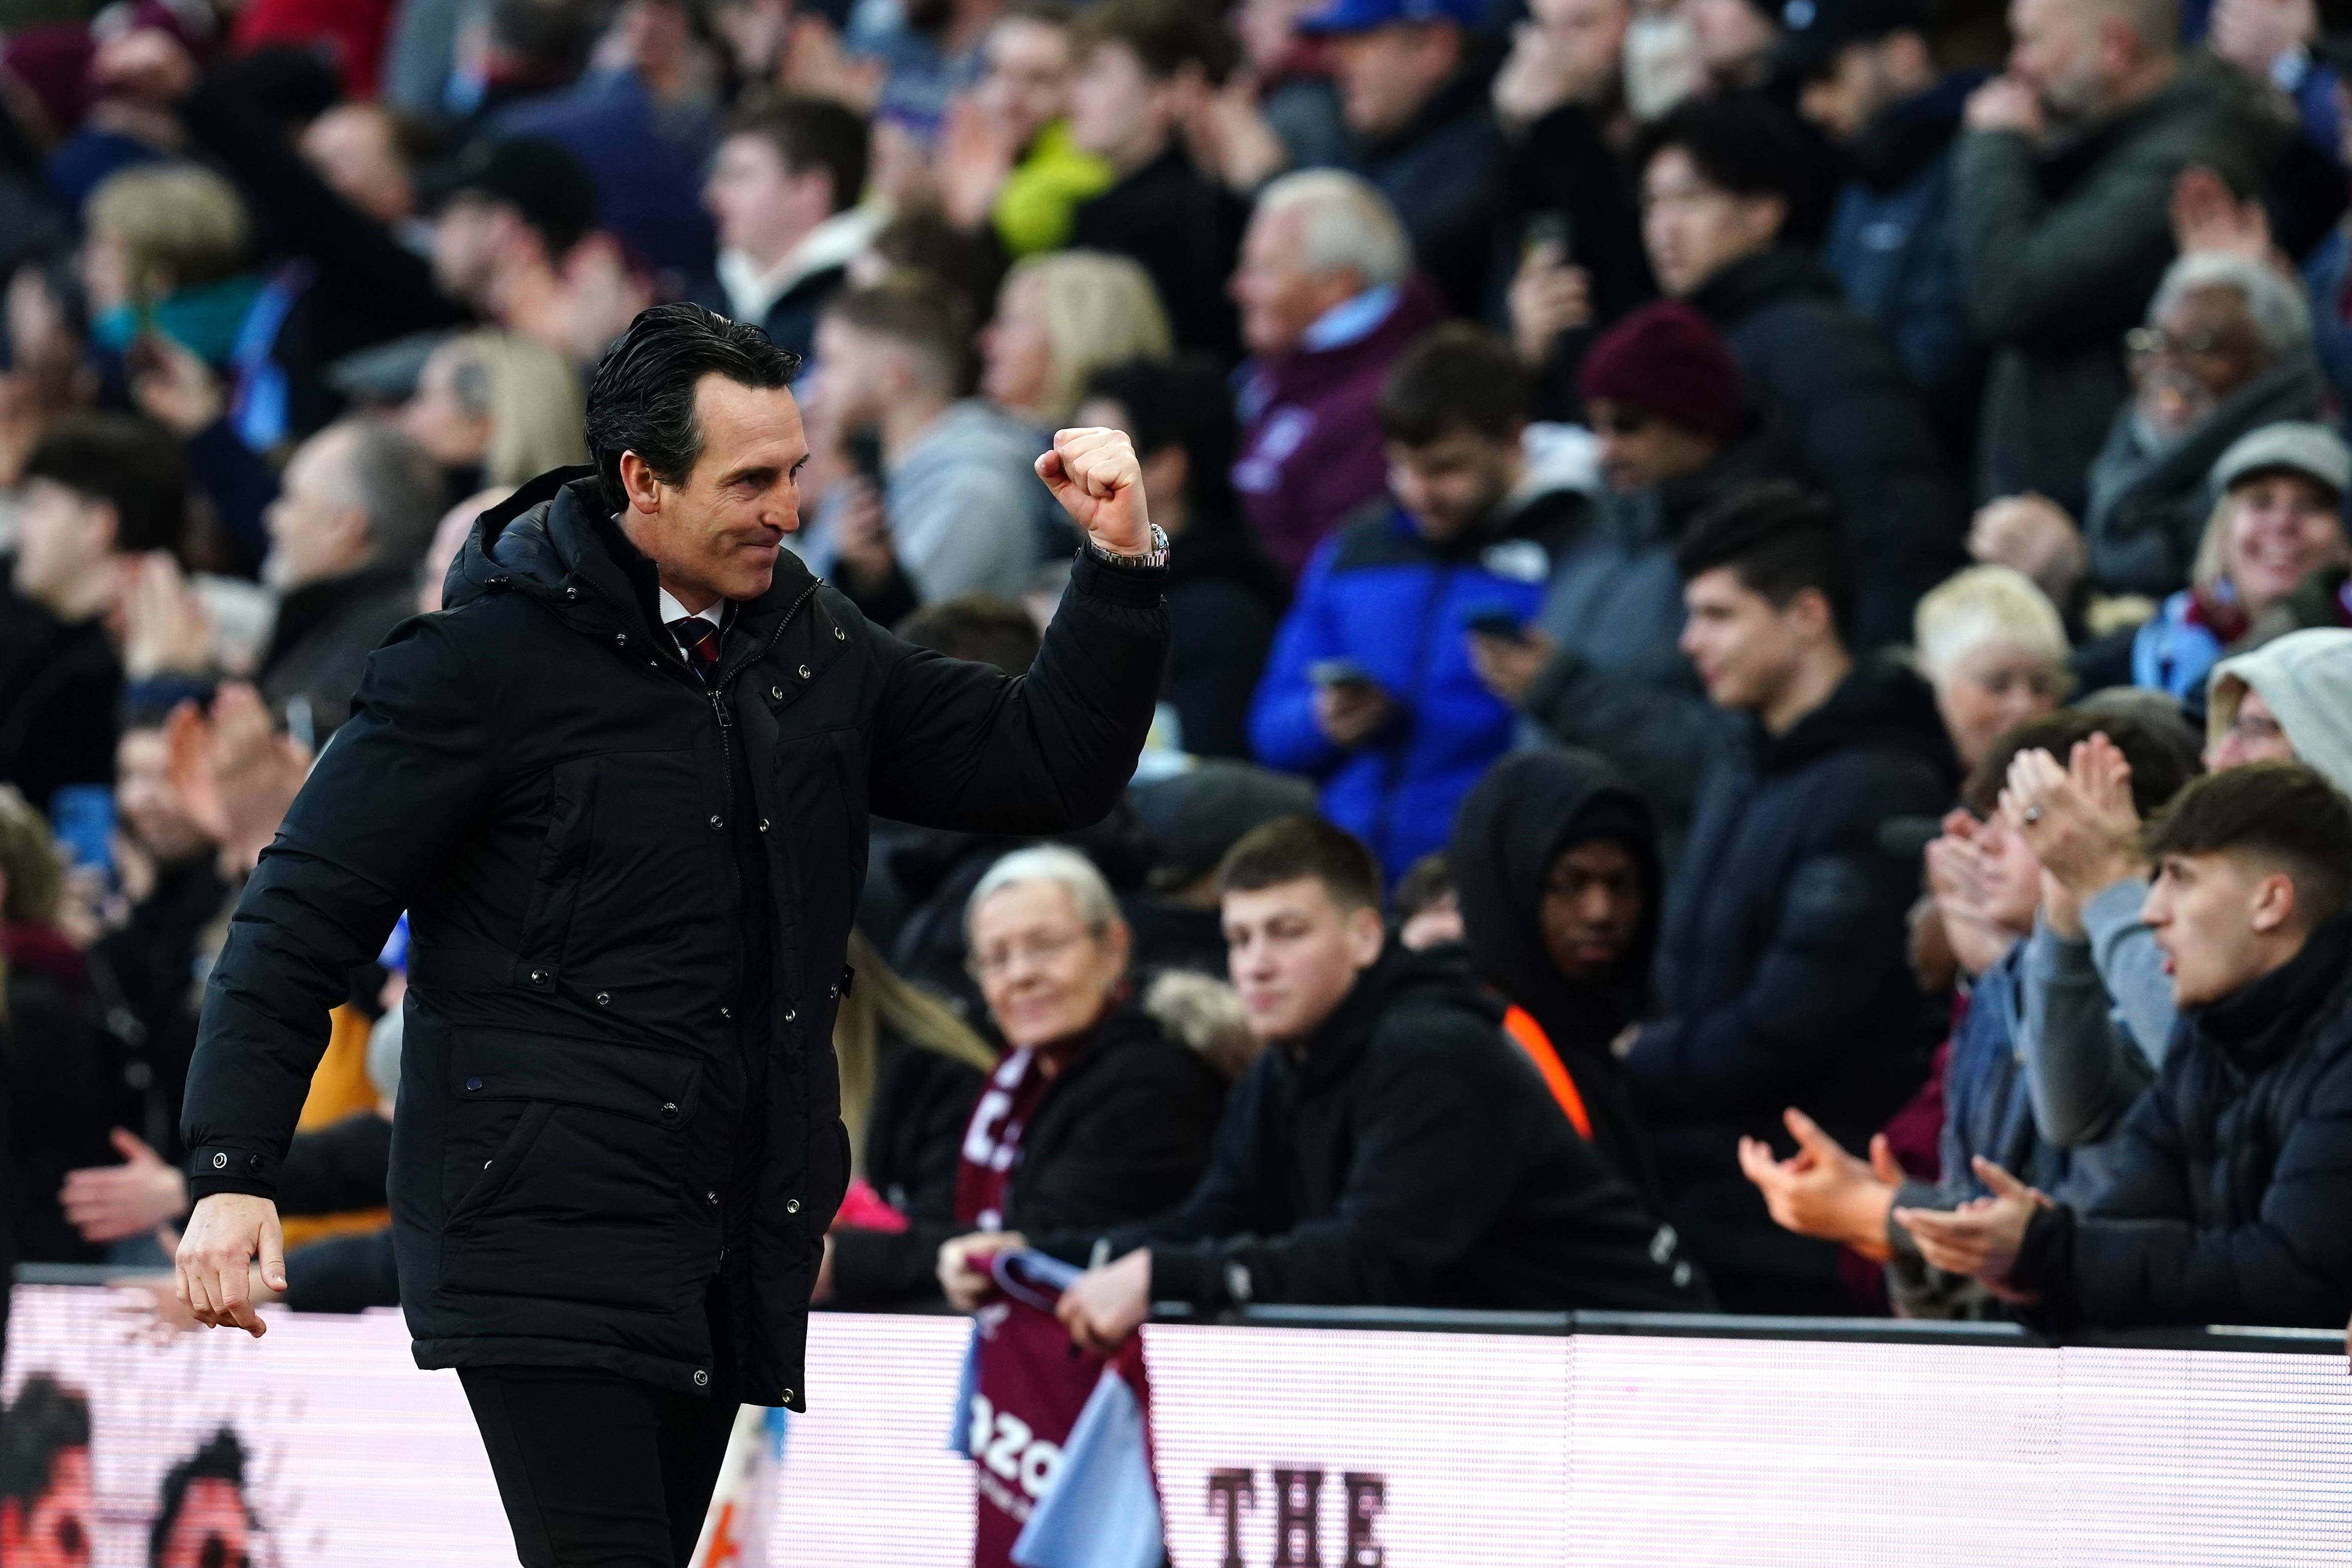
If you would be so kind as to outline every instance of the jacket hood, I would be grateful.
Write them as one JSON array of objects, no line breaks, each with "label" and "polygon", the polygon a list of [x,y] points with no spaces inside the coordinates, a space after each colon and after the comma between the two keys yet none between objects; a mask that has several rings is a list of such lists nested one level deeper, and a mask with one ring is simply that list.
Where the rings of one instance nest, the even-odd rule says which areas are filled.
[{"label": "jacket hood", "polygon": [[[1447,852],[1472,962],[1480,976],[1533,1015],[1556,1045],[1605,1047],[1625,1023],[1641,1016],[1647,1002],[1647,979],[1657,940],[1664,877],[1653,819],[1638,790],[1611,764],[1592,752],[1545,748],[1508,756],[1490,770],[1459,806]],[[1552,962],[1542,936],[1541,907],[1549,869],[1562,851],[1603,836],[1622,842],[1636,858],[1644,886],[1644,911],[1632,945],[1611,975],[1595,982],[1574,982]]]},{"label": "jacket hood", "polygon": [[1720,331],[1727,331],[1757,310],[1786,300],[1804,298],[1843,300],[1843,289],[1833,272],[1815,257],[1797,249],[1777,247],[1727,266],[1692,294],[1689,300]]},{"label": "jacket hood", "polygon": [[1862,660],[1824,705],[1804,717],[1783,735],[1759,738],[1757,748],[1758,771],[1767,774],[1788,773],[1843,750],[1875,749],[1903,751],[1930,763],[1948,781],[1957,783],[1960,771],[1927,684],[1916,673],[1889,658],[1874,658]]},{"label": "jacket hood", "polygon": [[1416,952],[1391,940],[1373,965],[1363,971],[1334,1013],[1305,1040],[1288,1048],[1303,1082],[1319,1085],[1341,1075],[1368,1045],[1381,1026],[1402,1008],[1440,1006],[1458,1009],[1498,1027],[1504,1009],[1478,986],[1463,949],[1448,946]]},{"label": "jacket hood", "polygon": [[1981,69],[1954,72],[1923,92],[1888,107],[1865,127],[1847,150],[1846,164],[1853,176],[1873,191],[1885,194],[1905,185],[1945,153],[1960,129],[1966,98],[1987,79]]},{"label": "jacket hood", "polygon": [[2232,723],[2247,689],[2256,690],[2273,711],[2296,757],[2326,775],[2338,789],[2352,795],[2352,629],[2315,628],[2294,632],[2220,662],[2210,677],[2208,724],[2209,742],[2218,742]]}]

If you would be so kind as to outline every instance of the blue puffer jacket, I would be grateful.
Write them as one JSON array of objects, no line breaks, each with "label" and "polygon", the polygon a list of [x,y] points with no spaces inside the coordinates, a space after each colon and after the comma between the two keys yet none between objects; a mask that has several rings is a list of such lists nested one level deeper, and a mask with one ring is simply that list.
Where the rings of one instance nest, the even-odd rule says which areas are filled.
[{"label": "blue puffer jacket", "polygon": [[[1526,624],[1538,616],[1556,546],[1580,522],[1586,502],[1573,492],[1552,491],[1527,500],[1501,526],[1470,541],[1442,548],[1425,539],[1404,510],[1387,501],[1326,541],[1310,559],[1256,693],[1250,718],[1251,742],[1261,762],[1318,780],[1325,816],[1367,840],[1391,883],[1418,858],[1444,847],[1456,805],[1486,767],[1512,745],[1516,715],[1481,685],[1468,658],[1467,621],[1497,609]],[[1327,740],[1315,721],[1313,667],[1331,658],[1353,661],[1399,705],[1398,714],[1362,745],[1344,752]]]}]

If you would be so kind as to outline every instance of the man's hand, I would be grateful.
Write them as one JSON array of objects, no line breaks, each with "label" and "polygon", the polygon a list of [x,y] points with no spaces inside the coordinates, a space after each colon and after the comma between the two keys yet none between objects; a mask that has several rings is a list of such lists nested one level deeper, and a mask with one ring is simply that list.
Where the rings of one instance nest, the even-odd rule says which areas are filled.
[{"label": "man's hand", "polygon": [[1139,462],[1127,434],[1114,429],[1091,427],[1058,430],[1051,449],[1035,459],[1035,470],[1065,510],[1100,549],[1114,554],[1139,555],[1151,550],[1151,536]]},{"label": "man's hand", "polygon": [[1895,1208],[1892,1217],[1913,1236],[1927,1263],[1948,1272],[1973,1277],[1991,1288],[2005,1288],[2036,1207],[2050,1206],[2051,1200],[1990,1160],[1979,1155],[1973,1162],[1974,1171],[1990,1190],[1990,1196],[1973,1199],[1953,1211]]},{"label": "man's hand", "polygon": [[2139,853],[2141,824],[2130,793],[2130,765],[2120,750],[2103,733],[2075,744],[2063,769],[2049,751],[2038,748],[2021,752],[2011,761],[1999,805],[2005,822],[2024,837],[2048,876],[2063,885],[2078,902],[2141,872],[2144,863]]},{"label": "man's hand", "polygon": [[1318,685],[1314,694],[1314,714],[1318,730],[1332,745],[1353,750],[1388,722],[1396,708],[1385,690],[1369,680],[1353,680]]},{"label": "man's hand", "polygon": [[231,681],[218,688],[208,718],[189,700],[177,707],[166,721],[167,773],[198,823],[219,846],[224,875],[233,879],[249,872],[272,839],[307,775],[311,753],[290,737],[276,733],[270,716],[253,686]]},{"label": "man's hand", "polygon": [[2011,132],[2037,142],[2044,135],[2045,122],[2041,100],[2031,86],[2013,77],[1997,75],[1971,92],[1964,107],[1965,124],[1971,132]]},{"label": "man's hand", "polygon": [[1529,625],[1514,639],[1475,631],[1466,634],[1469,657],[1479,679],[1495,697],[1516,709],[1523,703],[1527,692],[1557,651],[1557,643],[1539,628]]},{"label": "man's hand", "polygon": [[151,366],[132,380],[130,392],[141,411],[184,441],[198,435],[221,416],[226,405],[219,379],[202,359],[173,340],[156,331],[143,340],[154,350]]},{"label": "man's hand", "polygon": [[1150,1316],[1151,1268],[1150,1250],[1139,1248],[1112,1263],[1087,1271],[1063,1291],[1055,1309],[1055,1317],[1070,1332],[1074,1343],[1083,1350],[1107,1356],[1114,1352]]},{"label": "man's hand", "polygon": [[2199,163],[2182,169],[2175,180],[2167,209],[2178,252],[2183,255],[2231,254],[2266,265],[2273,261],[2273,243],[2267,211],[2259,196],[2241,200],[2215,171]]},{"label": "man's hand", "polygon": [[259,1338],[267,1328],[257,1310],[248,1267],[257,1257],[260,1284],[278,1293],[286,1290],[282,1227],[273,1201],[250,1194],[218,1193],[198,1201],[177,1251],[174,1293],[197,1321],[212,1328],[233,1324]]},{"label": "man's hand", "polygon": [[68,1173],[58,1197],[63,1213],[87,1241],[102,1244],[131,1237],[179,1219],[189,1208],[185,1176],[142,1141],[122,1128],[110,1131],[110,1142],[125,1162],[121,1164],[87,1168]]},{"label": "man's hand", "polygon": [[2010,566],[2032,578],[2053,601],[2063,606],[2087,571],[2087,549],[2075,521],[2059,505],[2037,494],[2029,493],[1995,500],[1979,510],[1973,517],[1966,547],[1978,562]]},{"label": "man's hand", "polygon": [[1776,1161],[1768,1143],[1743,1137],[1738,1150],[1742,1172],[1762,1192],[1774,1222],[1796,1234],[1839,1243],[1879,1262],[1892,1255],[1885,1235],[1886,1220],[1904,1176],[1883,1133],[1873,1137],[1870,1161],[1856,1160],[1800,1110],[1784,1110],[1784,1121],[1800,1150],[1788,1161]]},{"label": "man's hand", "polygon": [[124,672],[136,680],[166,672],[201,675],[211,668],[215,629],[210,616],[169,552],[156,551],[128,558],[123,563],[121,598]]},{"label": "man's hand", "polygon": [[936,1273],[946,1299],[956,1310],[971,1313],[983,1304],[995,1289],[988,1260],[997,1252],[1026,1246],[1025,1237],[1014,1232],[976,1232],[943,1242],[938,1257]]},{"label": "man's hand", "polygon": [[1538,368],[1548,361],[1559,338],[1567,331],[1591,325],[1593,319],[1590,274],[1567,262],[1564,247],[1555,241],[1535,247],[1521,262],[1509,286],[1507,300],[1513,345],[1523,363]]},{"label": "man's hand", "polygon": [[868,477],[855,473],[839,481],[844,499],[835,521],[834,540],[835,558],[861,590],[871,590],[885,583],[898,565],[880,489]]},{"label": "man's hand", "polygon": [[1955,810],[1943,820],[1941,837],[1930,842],[1925,856],[1926,879],[1950,951],[1962,968],[1972,975],[1984,973],[2005,955],[2016,937],[1990,915],[1982,871],[1983,852],[1976,841],[1979,825],[1966,810]]}]

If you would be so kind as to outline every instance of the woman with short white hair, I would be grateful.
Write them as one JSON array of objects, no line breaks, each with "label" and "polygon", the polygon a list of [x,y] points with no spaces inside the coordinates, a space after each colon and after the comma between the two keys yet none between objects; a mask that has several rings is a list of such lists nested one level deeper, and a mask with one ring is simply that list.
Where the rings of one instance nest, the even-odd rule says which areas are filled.
[{"label": "woman with short white hair", "polygon": [[1964,771],[1974,767],[1999,737],[2020,723],[2054,710],[2071,686],[2068,640],[2059,611],[2029,576],[2008,566],[1980,565],[1959,572],[1924,596],[1915,611],[1915,652],[1919,669],[1933,688],[1938,710]]}]

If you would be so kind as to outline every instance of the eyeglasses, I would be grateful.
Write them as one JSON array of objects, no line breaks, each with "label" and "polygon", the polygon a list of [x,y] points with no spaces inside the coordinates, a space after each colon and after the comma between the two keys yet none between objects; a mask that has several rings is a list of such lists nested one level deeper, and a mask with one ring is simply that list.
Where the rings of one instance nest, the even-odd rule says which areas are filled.
[{"label": "eyeglasses", "polygon": [[966,966],[975,979],[984,982],[1004,975],[1013,968],[1017,961],[1026,959],[1033,966],[1046,967],[1062,959],[1096,933],[1079,927],[1057,932],[1030,933],[973,954]]},{"label": "eyeglasses", "polygon": [[2137,359],[2148,359],[2169,354],[2176,357],[2208,357],[2231,352],[2232,345],[2218,334],[2210,332],[2175,334],[2158,328],[2142,326],[2127,331],[2124,340],[2127,353]]}]

